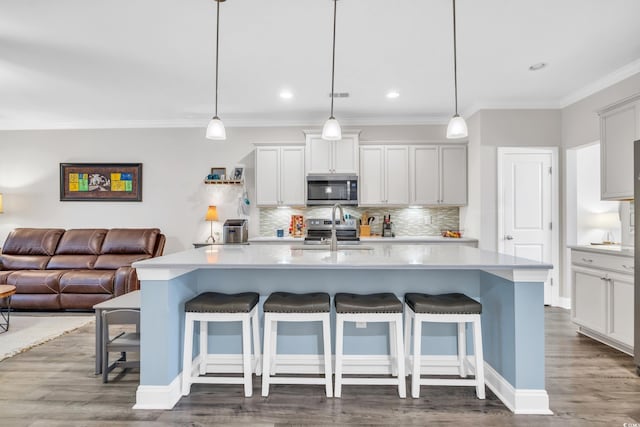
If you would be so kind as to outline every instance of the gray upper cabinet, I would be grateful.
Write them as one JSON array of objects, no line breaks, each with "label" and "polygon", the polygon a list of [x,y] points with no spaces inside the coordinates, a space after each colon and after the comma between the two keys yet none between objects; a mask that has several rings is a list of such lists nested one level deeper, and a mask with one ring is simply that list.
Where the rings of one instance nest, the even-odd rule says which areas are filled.
[{"label": "gray upper cabinet", "polygon": [[409,205],[421,206],[463,206],[467,204],[467,144],[451,144],[442,145],[421,145],[411,146],[409,155],[410,193]]},{"label": "gray upper cabinet", "polygon": [[631,97],[609,106],[600,111],[601,175],[601,200],[623,200],[633,198],[634,183],[633,170],[633,141],[640,138],[640,93]]}]

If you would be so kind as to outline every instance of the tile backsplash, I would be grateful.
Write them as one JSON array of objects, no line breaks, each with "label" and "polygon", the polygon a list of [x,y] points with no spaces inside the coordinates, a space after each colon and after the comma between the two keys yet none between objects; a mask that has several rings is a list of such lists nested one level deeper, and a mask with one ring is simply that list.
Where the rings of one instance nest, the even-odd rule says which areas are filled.
[{"label": "tile backsplash", "polygon": [[[383,216],[390,214],[396,236],[438,236],[443,229],[457,230],[459,226],[459,207],[415,208],[378,208],[344,207],[344,213],[359,219],[365,211],[369,217],[374,216],[375,220],[371,225],[371,232],[376,235],[381,233]],[[276,229],[283,229],[286,237],[291,215],[303,215],[305,219],[310,218],[331,218],[331,207],[310,207],[308,208],[261,208],[259,213],[260,219],[260,237],[276,237]]]}]

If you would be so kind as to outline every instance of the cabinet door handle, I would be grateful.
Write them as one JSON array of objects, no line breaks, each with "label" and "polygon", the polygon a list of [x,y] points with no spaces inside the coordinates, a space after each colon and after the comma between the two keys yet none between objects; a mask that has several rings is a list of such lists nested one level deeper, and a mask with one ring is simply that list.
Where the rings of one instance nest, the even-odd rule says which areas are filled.
[{"label": "cabinet door handle", "polygon": [[505,235],[504,238],[506,240],[512,240],[514,239],[513,236],[509,235]]},{"label": "cabinet door handle", "polygon": [[584,258],[583,256],[582,261],[585,262],[592,263],[593,261],[593,259]]},{"label": "cabinet door handle", "polygon": [[633,266],[629,266],[625,264],[623,264],[622,267],[629,270],[634,270],[634,267]]}]

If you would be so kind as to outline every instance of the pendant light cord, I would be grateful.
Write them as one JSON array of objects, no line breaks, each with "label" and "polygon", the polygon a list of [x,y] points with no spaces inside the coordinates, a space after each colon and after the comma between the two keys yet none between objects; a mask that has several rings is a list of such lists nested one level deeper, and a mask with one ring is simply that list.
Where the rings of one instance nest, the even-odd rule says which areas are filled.
[{"label": "pendant light cord", "polygon": [[458,100],[457,77],[457,59],[456,36],[456,0],[452,0],[453,2],[453,30],[454,52],[454,81],[455,103],[455,115],[458,115]]},{"label": "pendant light cord", "polygon": [[334,100],[334,96],[335,62],[335,57],[336,35],[336,22],[337,4],[337,0],[334,0],[334,6],[333,29],[333,36],[332,59],[332,71],[331,94],[331,106],[330,119],[334,119],[333,112]]},{"label": "pendant light cord", "polygon": [[216,70],[215,93],[215,118],[218,118],[218,67],[219,45],[219,32],[220,22],[219,18],[220,4],[220,0],[216,0],[217,4],[217,8],[216,13],[217,13],[216,36],[216,61],[215,66]]}]

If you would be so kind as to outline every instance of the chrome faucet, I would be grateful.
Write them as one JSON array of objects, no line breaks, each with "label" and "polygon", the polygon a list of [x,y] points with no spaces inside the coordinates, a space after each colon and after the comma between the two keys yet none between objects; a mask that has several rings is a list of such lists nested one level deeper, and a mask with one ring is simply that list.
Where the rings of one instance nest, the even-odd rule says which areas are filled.
[{"label": "chrome faucet", "polygon": [[337,242],[336,227],[336,223],[335,216],[336,208],[338,208],[340,212],[340,221],[344,221],[344,214],[343,207],[339,203],[333,204],[331,217],[332,221],[331,228],[331,232],[330,251],[337,251]]}]

